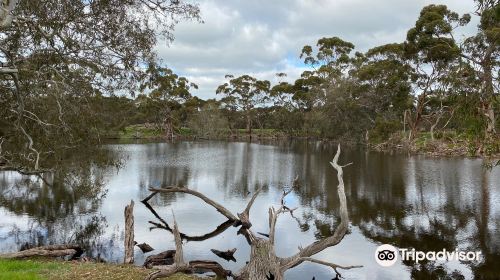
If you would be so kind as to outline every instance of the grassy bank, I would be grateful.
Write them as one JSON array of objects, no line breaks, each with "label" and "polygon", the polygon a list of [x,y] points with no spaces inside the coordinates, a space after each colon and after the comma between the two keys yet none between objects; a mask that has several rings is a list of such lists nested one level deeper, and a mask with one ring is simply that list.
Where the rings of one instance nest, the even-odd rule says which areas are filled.
[{"label": "grassy bank", "polygon": [[[476,140],[474,136],[458,133],[454,131],[439,131],[434,134],[434,139],[429,132],[421,132],[411,141],[408,140],[408,132],[404,133],[403,131],[394,133],[388,138],[373,137],[367,145],[372,149],[380,151],[394,151],[398,150],[415,154],[425,154],[435,156],[461,156],[498,157],[500,154],[500,139],[486,143]],[[108,133],[107,138],[123,140],[138,139],[164,139],[162,132],[151,125],[139,124],[127,126],[122,131]],[[250,138],[245,129],[235,129],[232,134],[228,130],[223,133],[218,133],[217,137],[203,136],[196,135],[195,132],[188,128],[180,128],[176,133],[177,139],[189,139],[248,140]],[[252,129],[252,139],[280,139],[287,138],[290,136],[278,129]],[[306,136],[301,136],[297,138],[309,138]]]},{"label": "grassy bank", "polygon": [[[130,139],[160,139],[165,138],[161,131],[151,125],[139,124],[134,125],[130,125],[119,131],[114,131],[106,133],[104,138],[125,140]],[[244,139],[249,137],[245,129],[235,129],[233,136],[228,130],[221,133],[217,133],[217,137],[211,136],[213,137],[208,136],[198,135],[192,130],[190,128],[182,127],[176,131],[176,136],[183,139],[192,139],[196,138],[207,139],[229,139],[231,138]],[[259,138],[281,138],[286,137],[286,134],[276,129],[252,129],[252,138],[258,139]]]},{"label": "grassy bank", "polygon": [[[82,279],[125,280],[137,280],[142,279],[152,271],[143,268],[129,265],[119,265],[98,263],[82,262],[70,262],[38,259],[28,260],[20,260],[0,259],[0,280],[62,280],[71,279],[78,280]],[[170,280],[189,280],[198,279],[182,274],[178,274],[166,279]]]},{"label": "grassy bank", "polygon": [[500,139],[492,140],[487,142],[481,141],[469,135],[458,133],[454,131],[447,131],[443,132],[436,132],[433,138],[430,133],[426,132],[419,133],[411,142],[408,138],[408,133],[399,132],[393,134],[387,139],[383,141],[372,142],[368,145],[373,149],[381,151],[389,151],[400,150],[416,154],[425,154],[433,156],[458,156],[481,157],[491,157],[496,158],[500,156]]},{"label": "grassy bank", "polygon": [[119,131],[112,131],[105,133],[104,137],[111,139],[149,139],[162,138],[161,131],[150,125],[138,124],[136,125],[131,125],[126,127]]}]

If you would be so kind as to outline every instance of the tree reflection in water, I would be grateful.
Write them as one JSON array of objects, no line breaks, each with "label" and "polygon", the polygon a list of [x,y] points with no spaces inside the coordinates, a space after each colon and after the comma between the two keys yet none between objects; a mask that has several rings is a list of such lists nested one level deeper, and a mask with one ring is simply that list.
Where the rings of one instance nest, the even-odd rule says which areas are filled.
[{"label": "tree reflection in water", "polygon": [[2,235],[3,239],[1,243],[2,251],[14,251],[28,247],[41,246],[51,244],[67,244],[72,243],[80,245],[88,255],[93,256],[101,255],[106,256],[105,248],[110,244],[104,245],[101,238],[107,226],[106,218],[99,213],[102,200],[106,194],[104,174],[112,168],[120,168],[122,162],[116,153],[109,150],[94,148],[90,148],[84,151],[70,155],[66,159],[53,163],[53,172],[36,175],[23,175],[13,171],[0,172],[0,206],[7,211],[6,215],[8,221],[0,224],[1,231],[8,233]]},{"label": "tree reflection in water", "polygon": [[[320,142],[289,141],[256,144],[207,141],[201,142],[156,143],[146,145],[112,146],[123,149],[129,159],[117,174],[105,174],[110,168],[112,161],[100,166],[84,157],[92,152],[78,154],[78,168],[63,165],[60,172],[46,177],[52,188],[37,179],[4,172],[0,176],[0,250],[17,250],[23,242],[38,243],[83,239],[95,251],[106,252],[105,258],[119,260],[117,255],[120,250],[121,227],[123,223],[123,207],[132,199],[139,201],[149,195],[148,187],[188,186],[203,192],[233,211],[240,211],[257,188],[264,187],[254,206],[255,231],[267,233],[267,207],[276,202],[283,187],[297,176],[301,179],[301,186],[290,195],[290,205],[300,207],[293,215],[300,221],[288,216],[280,219],[278,236],[284,237],[278,249],[284,256],[292,253],[299,245],[330,235],[338,223],[338,199],[335,193],[328,190],[338,182],[327,165],[337,145]],[[342,154],[340,161],[355,163],[344,170],[344,177],[352,230],[345,238],[346,248],[340,247],[324,255],[334,261],[338,256],[366,266],[353,273],[353,278],[362,278],[367,274],[383,280],[389,271],[397,271],[399,278],[430,279],[474,279],[496,279],[500,273],[500,208],[498,204],[500,196],[500,167],[490,170],[482,169],[481,160],[458,158],[443,159],[395,154],[383,154],[353,148]],[[374,264],[372,249],[384,242],[403,248],[413,248],[424,251],[448,249],[481,251],[486,259],[480,263],[400,263],[388,270]],[[156,195],[149,203],[166,220],[173,207],[184,233],[197,238],[216,229],[225,220],[184,194]],[[190,259],[204,259],[212,257],[211,248],[222,250],[237,247],[236,263],[227,264],[227,268],[236,271],[245,263],[247,254],[246,241],[234,238],[236,231],[232,226],[219,235],[202,242],[187,242],[185,252]],[[147,242],[158,250],[172,249],[171,235],[162,230],[149,231],[149,220],[159,222],[144,205],[138,204],[135,210],[138,242]],[[295,271],[289,279],[327,278],[330,271],[318,271],[317,267],[304,265],[301,271]],[[106,192],[105,188],[110,188],[105,204],[102,197]],[[137,259],[140,263],[144,256],[138,253]],[[19,235],[19,243],[14,240],[14,234]]]}]

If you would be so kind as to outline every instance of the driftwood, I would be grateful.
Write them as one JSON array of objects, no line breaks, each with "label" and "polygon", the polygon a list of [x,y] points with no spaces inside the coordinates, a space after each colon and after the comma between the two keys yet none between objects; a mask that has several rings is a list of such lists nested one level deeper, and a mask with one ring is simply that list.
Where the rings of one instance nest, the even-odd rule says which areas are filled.
[{"label": "driftwood", "polygon": [[20,251],[14,253],[0,254],[0,258],[15,258],[17,259],[22,258],[26,258],[39,256],[44,257],[59,257],[80,255],[83,251],[79,246],[75,245],[49,245],[47,246],[42,246]]},{"label": "driftwood", "polygon": [[134,203],[133,199],[130,204],[126,206],[124,211],[125,221],[125,233],[124,246],[125,250],[124,261],[125,264],[130,264],[134,263],[134,247],[135,243],[134,238],[134,218],[133,213]]},{"label": "driftwood", "polygon": [[150,280],[168,277],[176,273],[185,273],[189,274],[194,273],[200,271],[204,272],[207,271],[211,271],[217,275],[217,277],[224,279],[231,275],[231,271],[224,270],[222,266],[216,262],[210,261],[193,261],[186,263],[183,256],[182,242],[176,221],[174,217],[173,231],[176,249],[173,255],[174,263],[170,265],[155,267],[153,268],[158,268],[161,270],[150,273],[145,279]]},{"label": "driftwood", "polygon": [[143,253],[147,253],[155,250],[153,249],[155,248],[153,248],[148,244],[145,243],[137,244],[137,242],[134,242],[135,245],[140,248]]},{"label": "driftwood", "polygon": [[232,261],[236,262],[236,260],[234,257],[234,253],[235,253],[237,249],[235,248],[233,248],[233,249],[225,251],[220,251],[215,249],[211,249],[211,253],[212,252],[219,257],[227,261]]},{"label": "driftwood", "polygon": [[172,265],[174,262],[174,256],[176,251],[174,250],[168,250],[155,255],[148,256],[145,261],[143,265],[143,266],[147,268],[151,268],[157,266],[163,266]]},{"label": "driftwood", "polygon": [[343,238],[348,231],[349,223],[343,177],[343,166],[338,163],[341,150],[339,145],[331,165],[337,172],[338,185],[337,192],[340,203],[340,223],[335,230],[333,235],[303,247],[299,247],[297,253],[292,256],[284,258],[276,256],[274,247],[276,238],[276,223],[280,214],[289,213],[293,216],[294,210],[285,205],[285,197],[293,191],[298,185],[298,178],[295,179],[292,187],[283,191],[278,208],[269,207],[269,234],[260,234],[268,238],[259,237],[251,231],[250,210],[260,190],[255,192],[244,211],[235,215],[223,206],[212,200],[199,192],[190,189],[186,187],[150,188],[152,194],[146,198],[146,202],[157,193],[186,193],[198,197],[214,208],[228,219],[235,226],[242,226],[237,232],[244,235],[251,247],[250,260],[237,274],[223,269],[221,265],[215,262],[201,261],[185,263],[183,259],[181,237],[174,216],[174,225],[173,229],[150,208],[162,223],[151,223],[157,228],[162,228],[173,232],[175,237],[176,251],[173,264],[156,268],[161,269],[148,275],[145,280],[167,277],[177,272],[192,273],[198,269],[207,269],[216,273],[219,278],[226,279],[230,276],[237,280],[265,280],[270,279],[283,280],[285,271],[299,265],[304,262],[310,262],[332,268],[339,277],[338,269],[353,269],[361,266],[344,266],[312,258],[316,254],[329,247],[337,245]]},{"label": "driftwood", "polygon": [[[218,235],[223,232],[234,224],[234,221],[228,220],[218,226],[215,230],[206,234],[198,236],[190,236],[181,232],[180,231],[180,235],[182,240],[191,241],[203,241],[209,239]],[[160,222],[147,221],[153,226],[149,230],[158,229],[163,229],[173,233],[173,230],[167,222],[162,218],[158,214],[154,209],[148,202],[151,196],[148,198],[141,201],[146,207]],[[153,194],[157,194],[155,191]]]}]

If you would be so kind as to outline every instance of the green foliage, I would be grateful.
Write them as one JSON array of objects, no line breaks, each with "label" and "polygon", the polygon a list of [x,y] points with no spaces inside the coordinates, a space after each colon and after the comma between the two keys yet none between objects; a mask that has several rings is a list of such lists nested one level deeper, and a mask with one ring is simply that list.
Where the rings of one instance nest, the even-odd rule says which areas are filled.
[{"label": "green foliage", "polygon": [[[18,75],[0,75],[0,168],[31,170],[51,169],[46,163],[59,158],[69,150],[85,146],[99,145],[102,131],[124,128],[128,123],[120,109],[127,111],[133,109],[127,100],[109,97],[124,93],[134,94],[144,80],[155,70],[168,77],[174,76],[164,69],[152,68],[145,72],[144,65],[156,65],[157,56],[154,50],[159,38],[173,40],[173,28],[180,20],[199,19],[199,8],[195,5],[180,1],[155,0],[146,2],[137,0],[125,1],[20,1],[12,14],[16,19],[13,24],[0,28],[0,62],[19,69]],[[177,96],[184,97],[187,81],[176,76],[174,90]],[[157,84],[162,94],[167,83],[163,80]],[[102,110],[117,105],[112,115]]]},{"label": "green foliage", "polygon": [[379,117],[378,117],[375,122],[374,128],[369,131],[369,136],[370,142],[375,144],[383,142],[389,139],[391,135],[401,130],[402,128],[401,122],[396,120],[386,120]]},{"label": "green foliage", "polygon": [[[0,81],[0,140],[4,152],[0,156],[0,164],[14,163],[20,166],[33,166],[35,150],[39,152],[42,161],[57,158],[56,154],[67,146],[96,145],[103,134],[119,137],[153,137],[166,133],[213,138],[235,135],[244,127],[250,135],[252,129],[259,129],[256,133],[324,137],[364,142],[367,134],[373,143],[416,144],[421,150],[434,150],[446,146],[439,141],[452,141],[451,150],[463,142],[489,153],[495,151],[496,127],[500,126],[498,87],[500,44],[500,6],[497,0],[477,0],[476,15],[481,17],[476,35],[460,41],[454,30],[471,22],[471,14],[459,15],[444,5],[424,6],[414,24],[408,31],[406,41],[376,46],[364,53],[356,52],[353,44],[338,37],[319,38],[315,46],[305,45],[299,56],[309,68],[295,80],[285,80],[286,73],[278,73],[276,84],[247,75],[227,76],[228,81],[217,88],[216,92],[221,100],[201,100],[191,94],[197,86],[160,64],[152,50],[159,34],[151,28],[152,18],[145,13],[127,22],[129,15],[126,11],[137,9],[144,2],[130,1],[80,2],[68,9],[68,15],[63,13],[45,14],[43,9],[48,3],[22,2],[16,14],[36,21],[31,23],[25,22],[3,33],[2,42],[7,51],[0,50],[0,60],[8,62],[22,57],[19,88],[26,98],[20,101],[13,78]],[[198,7],[180,2],[176,10],[165,10],[183,18],[198,18]],[[79,42],[85,38],[107,47],[89,50]],[[51,38],[61,32],[68,37],[59,44],[52,44]],[[29,31],[19,28],[36,22],[46,34],[37,29]],[[31,146],[22,128],[38,140]],[[118,15],[104,25],[105,12]],[[164,27],[162,34],[171,39],[171,25]],[[95,25],[109,28],[100,33],[95,31]],[[62,54],[74,50],[77,58]],[[114,95],[129,90],[129,97]],[[410,131],[409,136],[399,132],[403,127]],[[453,143],[453,135],[460,138],[460,143]],[[159,1],[168,7],[173,1]],[[93,22],[75,20],[89,17]],[[124,34],[120,39],[112,34]]]},{"label": "green foliage", "polygon": [[246,121],[246,127],[249,134],[251,133],[253,117],[253,109],[264,104],[268,100],[270,91],[270,82],[266,80],[259,80],[249,75],[245,75],[235,78],[231,75],[227,75],[226,78],[229,78],[229,82],[219,86],[216,91],[217,94],[221,94],[224,96],[221,100],[222,103],[227,110],[234,112],[240,110],[245,115]]},{"label": "green foliage", "polygon": [[213,101],[206,104],[197,112],[190,116],[188,125],[192,130],[195,135],[200,137],[207,138],[217,138],[227,136],[229,133],[229,126],[227,120],[219,109],[219,103]]},{"label": "green foliage", "polygon": [[460,18],[458,14],[449,10],[445,5],[430,5],[423,8],[417,21],[414,28],[408,30],[406,47],[407,55],[415,57],[420,51],[422,55],[423,62],[450,61],[458,57],[460,50],[451,34],[455,26],[462,26],[467,24],[470,20],[470,15],[465,15]]}]

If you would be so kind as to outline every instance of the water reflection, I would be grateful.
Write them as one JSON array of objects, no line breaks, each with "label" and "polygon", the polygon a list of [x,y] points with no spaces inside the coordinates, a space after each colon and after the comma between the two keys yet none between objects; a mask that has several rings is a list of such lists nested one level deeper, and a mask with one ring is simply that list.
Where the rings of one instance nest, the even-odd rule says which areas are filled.
[{"label": "water reflection", "polygon": [[2,219],[0,223],[0,234],[1,238],[0,251],[15,251],[21,248],[40,246],[48,244],[78,244],[91,255],[101,254],[107,245],[101,243],[100,237],[105,233],[107,226],[106,217],[99,213],[102,201],[106,193],[104,181],[104,172],[112,166],[117,168],[121,162],[111,152],[104,150],[96,150],[89,153],[82,153],[77,160],[73,157],[66,158],[54,165],[54,172],[37,175],[22,175],[16,172],[0,172],[0,208]]},{"label": "water reflection", "polygon": [[[295,253],[297,247],[332,234],[338,222],[338,198],[335,191],[336,175],[328,163],[336,150],[333,144],[318,142],[290,142],[277,143],[184,142],[117,145],[108,146],[112,150],[119,150],[129,158],[117,172],[104,168],[87,168],[77,180],[79,187],[71,187],[71,181],[45,179],[65,183],[42,186],[22,184],[23,177],[16,178],[10,173],[0,174],[0,211],[11,221],[0,221],[0,250],[18,248],[25,239],[12,241],[12,224],[25,233],[33,224],[37,231],[31,238],[47,242],[49,238],[64,240],[81,232],[94,236],[93,247],[99,247],[109,261],[121,260],[122,245],[123,207],[132,199],[138,201],[149,195],[147,187],[188,186],[204,193],[233,212],[240,212],[256,189],[264,187],[250,214],[255,232],[268,232],[267,210],[270,205],[277,205],[282,189],[298,175],[302,185],[287,198],[287,205],[300,207],[294,213],[295,218],[285,215],[280,218],[277,225],[277,252],[281,257]],[[352,149],[341,155],[341,163],[354,162],[344,172],[350,217],[352,224],[350,232],[338,246],[326,250],[317,257],[344,265],[361,264],[364,268],[343,272],[345,279],[496,279],[500,273],[500,238],[500,169],[484,170],[480,159],[437,159],[420,156],[392,155]],[[172,224],[171,210],[174,209],[181,231],[191,236],[203,236],[225,222],[225,218],[196,198],[185,194],[156,195],[149,202],[161,218]],[[388,269],[377,265],[373,257],[376,247],[383,243],[425,251],[432,250],[481,250],[486,259],[480,263],[399,263]],[[248,260],[249,248],[243,236],[236,236],[236,229],[229,227],[222,233],[202,242],[191,240],[185,244],[185,259],[206,259],[220,261],[209,249],[224,251],[236,247],[236,262],[224,263],[226,269],[237,270]],[[154,253],[173,248],[173,236],[165,230],[150,228],[148,221],[157,221],[145,205],[136,204],[136,241],[149,243],[155,249]],[[287,279],[331,279],[334,274],[329,269],[312,264],[303,264],[286,273]],[[136,249],[136,262],[141,263],[147,255]],[[4,191],[19,188],[14,195]],[[101,196],[106,188],[107,196]]]}]

